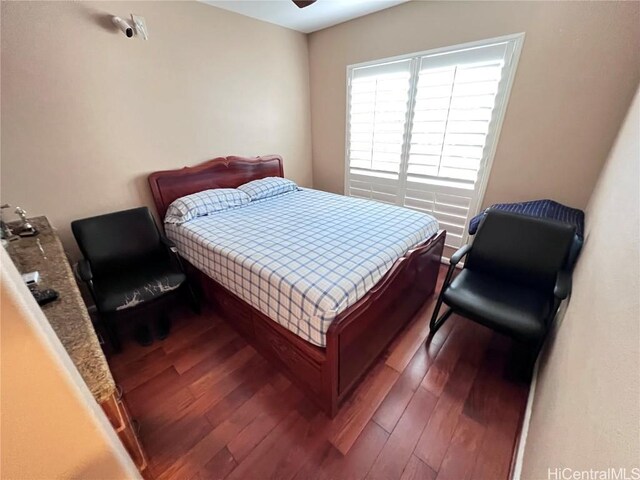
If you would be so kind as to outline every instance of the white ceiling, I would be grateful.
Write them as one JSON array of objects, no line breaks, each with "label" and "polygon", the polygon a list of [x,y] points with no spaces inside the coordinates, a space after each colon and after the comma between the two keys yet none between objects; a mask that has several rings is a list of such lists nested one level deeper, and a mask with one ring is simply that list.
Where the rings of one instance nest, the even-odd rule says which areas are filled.
[{"label": "white ceiling", "polygon": [[313,4],[300,10],[291,0],[200,0],[209,5],[231,11],[263,21],[275,24],[305,33],[309,33],[400,4],[404,3],[410,0],[318,0]]}]

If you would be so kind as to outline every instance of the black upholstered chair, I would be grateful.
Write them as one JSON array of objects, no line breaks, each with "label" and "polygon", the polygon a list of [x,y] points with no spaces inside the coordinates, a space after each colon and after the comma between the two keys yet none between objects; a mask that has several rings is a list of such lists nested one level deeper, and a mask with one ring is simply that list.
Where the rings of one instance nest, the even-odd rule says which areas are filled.
[{"label": "black upholstered chair", "polygon": [[116,315],[124,311],[141,306],[175,291],[184,286],[194,309],[198,311],[198,302],[188,283],[176,247],[158,229],[152,216],[147,207],[142,207],[74,221],[71,225],[74,236],[84,257],[78,264],[77,269],[78,276],[87,284],[115,352],[121,349],[114,320]]},{"label": "black upholstered chair", "polygon": [[[575,226],[551,220],[537,218],[490,209],[483,220],[472,244],[465,245],[452,255],[448,271],[434,310],[430,325],[433,334],[455,312],[531,346],[536,358],[561,303],[570,293],[571,275],[567,268],[567,260],[575,234]],[[464,267],[453,279],[454,268],[466,256]],[[443,302],[450,308],[439,318],[437,317]]]}]

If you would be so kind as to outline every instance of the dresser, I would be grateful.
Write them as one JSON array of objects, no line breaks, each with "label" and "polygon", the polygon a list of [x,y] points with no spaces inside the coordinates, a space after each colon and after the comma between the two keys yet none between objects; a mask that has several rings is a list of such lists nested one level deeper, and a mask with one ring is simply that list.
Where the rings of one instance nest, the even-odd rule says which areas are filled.
[{"label": "dresser", "polygon": [[140,471],[145,478],[150,478],[146,455],[137,435],[135,425],[121,391],[115,383],[69,263],[59,239],[45,216],[28,219],[39,232],[37,236],[21,238],[10,242],[5,248],[20,273],[38,271],[40,275],[39,288],[52,288],[60,294],[58,299],[41,307],[43,312],[96,400],[106,413],[119,437]]}]

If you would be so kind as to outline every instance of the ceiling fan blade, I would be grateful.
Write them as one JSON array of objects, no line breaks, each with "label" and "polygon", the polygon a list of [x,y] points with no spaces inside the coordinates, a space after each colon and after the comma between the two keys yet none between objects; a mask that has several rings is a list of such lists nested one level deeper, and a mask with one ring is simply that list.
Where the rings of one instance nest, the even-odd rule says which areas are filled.
[{"label": "ceiling fan blade", "polygon": [[299,8],[304,8],[314,3],[315,3],[316,0],[292,0],[295,5]]}]

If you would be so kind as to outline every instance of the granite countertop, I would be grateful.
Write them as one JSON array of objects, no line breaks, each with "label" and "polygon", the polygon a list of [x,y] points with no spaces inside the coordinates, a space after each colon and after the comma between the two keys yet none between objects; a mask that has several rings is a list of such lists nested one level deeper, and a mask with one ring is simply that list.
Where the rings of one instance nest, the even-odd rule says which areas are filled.
[{"label": "granite countertop", "polygon": [[60,241],[46,217],[40,216],[28,220],[40,233],[33,237],[25,237],[8,243],[6,249],[21,274],[37,270],[40,274],[39,289],[53,288],[59,295],[58,299],[41,307],[45,315],[98,403],[106,401],[115,391],[115,383],[97,337],[87,310],[76,283],[75,278]]}]

